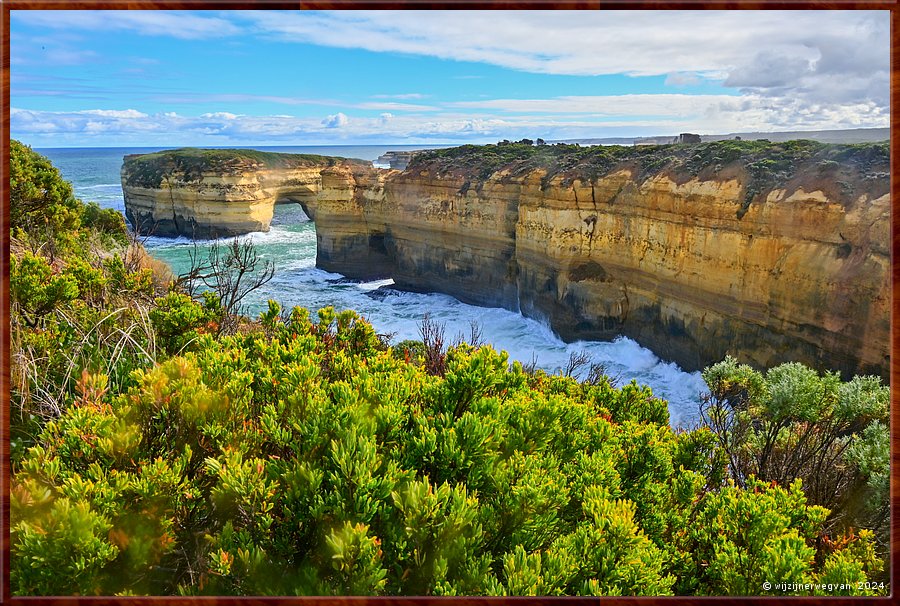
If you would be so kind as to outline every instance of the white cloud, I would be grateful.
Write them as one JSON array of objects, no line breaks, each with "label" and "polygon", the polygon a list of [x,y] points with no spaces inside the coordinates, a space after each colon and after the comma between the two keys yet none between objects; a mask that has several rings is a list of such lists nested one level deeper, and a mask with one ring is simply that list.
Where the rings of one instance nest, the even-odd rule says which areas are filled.
[{"label": "white cloud", "polygon": [[241,15],[253,23],[256,30],[288,41],[480,62],[528,72],[587,76],[609,74],[640,76],[667,75],[667,84],[677,87],[711,79],[748,92],[777,97],[800,95],[808,101],[860,103],[871,101],[886,109],[889,95],[889,12],[883,11],[435,11],[425,14],[416,11],[248,12]]},{"label": "white cloud", "polygon": [[85,114],[116,118],[144,118],[149,116],[142,112],[133,109],[121,110],[105,110],[96,109],[92,110],[83,110],[75,113]]},{"label": "white cloud", "polygon": [[153,96],[154,100],[166,103],[196,103],[200,104],[217,103],[229,103],[233,104],[252,103],[268,103],[293,106],[315,105],[370,110],[415,111],[435,111],[437,107],[424,105],[386,101],[353,102],[330,99],[316,99],[269,95],[265,95],[238,93],[220,93],[214,94],[192,93],[181,93],[179,94],[158,94]]},{"label": "white cloud", "polygon": [[200,118],[220,118],[226,120],[232,120],[237,119],[238,115],[228,112],[215,112],[211,113],[207,113],[201,114]]},{"label": "white cloud", "polygon": [[286,40],[348,48],[362,48],[379,52],[398,52],[496,64],[509,68],[546,73],[585,75],[624,73],[636,75],[658,75],[676,72],[719,72],[739,65],[763,46],[777,53],[814,56],[835,37],[883,51],[879,63],[887,65],[888,12],[856,11],[473,11],[352,11],[312,12],[248,11],[240,15],[250,20],[259,31],[282,36]]},{"label": "white cloud", "polygon": [[[133,110],[96,109],[73,112],[53,112],[11,108],[10,113],[11,136],[42,145],[66,144],[120,144],[199,145],[324,144],[340,142],[486,142],[527,137],[548,139],[673,134],[690,131],[705,134],[748,131],[801,130],[889,126],[889,111],[872,102],[849,104],[809,104],[798,98],[770,98],[752,93],[740,97],[719,95],[703,96],[669,95],[656,100],[653,95],[485,101],[496,114],[484,113],[483,108],[458,105],[453,111],[397,115],[387,112],[371,117],[349,116],[340,112],[324,118],[277,115],[256,116],[219,112],[191,116],[170,112],[149,115]],[[582,110],[595,108],[601,104],[606,113]]]},{"label": "white cloud", "polygon": [[[246,35],[343,48],[359,48],[377,52],[402,53],[484,63],[530,72],[575,75],[627,74],[636,76],[677,74],[707,78],[728,78],[752,87],[754,74],[764,78],[805,61],[821,79],[841,73],[869,74],[889,69],[889,11],[592,11],[230,11],[11,11],[12,20],[49,29],[103,31],[133,31],[139,34],[198,39]],[[422,99],[422,92],[378,96],[378,98]]]},{"label": "white cloud", "polygon": [[346,126],[348,123],[348,118],[344,113],[339,112],[336,114],[328,116],[320,123],[328,128],[338,128]]},{"label": "white cloud", "polygon": [[[667,119],[738,116],[769,120],[771,127],[812,122],[882,124],[889,109],[889,64],[890,32],[888,11],[812,11],[231,11],[11,11],[11,20],[45,28],[58,38],[80,31],[117,31],[191,39],[249,36],[286,43],[310,44],[483,63],[528,72],[582,76],[621,74],[636,76],[665,76],[666,85],[677,87],[713,81],[741,93],[742,104],[725,95],[701,97],[682,95],[591,97],[521,100],[497,99],[453,105],[413,103],[429,96],[421,92],[372,95],[365,103],[273,95],[184,93],[153,96],[157,101],[177,103],[272,103],[289,106],[320,105],[335,113],[324,120],[332,127],[347,128],[347,114],[356,109],[392,112],[427,112],[438,114],[448,109],[602,115],[627,120],[656,115],[658,124]],[[102,59],[91,52],[61,46],[49,38],[43,55],[13,36],[12,61],[69,61],[80,63]],[[421,124],[445,123],[439,118],[419,119]],[[481,78],[477,75],[449,76],[456,79]],[[776,108],[787,113],[782,116],[765,108]]]},{"label": "white cloud", "polygon": [[510,112],[527,112],[564,114],[573,113],[590,114],[596,116],[630,116],[653,115],[680,116],[701,113],[710,105],[717,104],[741,98],[727,95],[643,94],[631,94],[627,95],[593,96],[565,96],[546,99],[493,99],[450,103],[455,107]]},{"label": "white cloud", "polygon": [[204,39],[225,37],[240,34],[242,28],[225,18],[183,11],[120,10],[86,11],[47,11],[13,10],[10,14],[11,22],[18,22],[49,29],[103,31],[128,31],[143,35],[164,36],[186,39]]},{"label": "white cloud", "polygon": [[695,73],[690,73],[678,72],[668,74],[665,81],[665,85],[668,86],[682,87],[687,86],[696,85],[701,83],[701,76]]}]

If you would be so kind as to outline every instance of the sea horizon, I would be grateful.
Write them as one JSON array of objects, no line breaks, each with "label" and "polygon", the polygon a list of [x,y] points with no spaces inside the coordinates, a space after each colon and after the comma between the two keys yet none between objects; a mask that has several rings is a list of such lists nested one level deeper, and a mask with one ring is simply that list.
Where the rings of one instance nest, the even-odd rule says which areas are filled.
[{"label": "sea horizon", "polygon": [[[254,144],[232,145],[173,145],[169,146],[137,145],[93,146],[30,146],[36,150],[74,150],[97,149],[109,150],[124,149],[174,149],[185,148],[208,149],[248,149],[277,148],[281,149],[298,148],[341,148],[364,147],[410,147],[420,149],[446,147],[454,147],[474,144],[466,142],[467,143],[440,143],[406,144],[376,143],[354,144],[314,144],[292,145],[270,145]],[[486,145],[489,143],[475,143],[475,145]]]}]

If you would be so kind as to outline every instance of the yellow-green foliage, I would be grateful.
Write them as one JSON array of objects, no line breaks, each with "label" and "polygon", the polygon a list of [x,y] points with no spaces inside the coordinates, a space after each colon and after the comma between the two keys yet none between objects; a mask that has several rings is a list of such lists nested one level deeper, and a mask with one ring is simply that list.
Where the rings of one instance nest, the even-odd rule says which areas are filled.
[{"label": "yellow-green foliage", "polygon": [[75,395],[75,384],[84,371],[105,373],[115,390],[128,384],[131,371],[155,360],[155,343],[147,308],[154,295],[153,271],[139,267],[140,246],[128,246],[127,230],[121,213],[75,199],[72,188],[46,158],[16,141],[11,141],[10,174],[11,256],[10,260],[11,402],[10,437],[14,461],[19,458],[47,420],[57,417]]},{"label": "yellow-green foliage", "polygon": [[711,391],[702,412],[707,424],[715,430],[720,447],[728,456],[731,477],[741,486],[749,476],[784,485],[801,478],[808,501],[832,510],[826,524],[829,532],[854,526],[876,530],[883,544],[887,544],[889,489],[889,445],[888,418],[890,391],[876,376],[859,376],[843,383],[837,373],[819,373],[799,363],[785,363],[761,373],[729,357],[703,371],[703,375]]},{"label": "yellow-green foliage", "polygon": [[71,184],[62,179],[57,169],[53,167],[49,160],[18,141],[10,140],[10,219],[13,232],[39,231],[44,235],[76,229],[80,226],[81,204],[74,196]]},{"label": "yellow-green foliage", "polygon": [[673,432],[661,404],[646,388],[580,384],[569,378],[528,373],[489,347],[460,346],[447,352],[444,376],[435,376],[384,346],[370,325],[350,311],[321,310],[315,322],[299,307],[283,319],[273,303],[255,332],[219,338],[199,333],[190,351],[135,373],[126,394],[111,393],[103,377],[84,374],[74,404],[46,428],[18,465],[12,478],[11,581],[14,594],[137,593],[308,595],[574,595],[765,594],[762,582],[862,582],[877,566],[869,535],[849,536],[821,548],[819,532],[827,511],[808,506],[798,484],[787,488],[750,481],[745,489],[724,482],[711,431]]},{"label": "yellow-green foliage", "polygon": [[123,215],[112,209],[102,209],[95,203],[84,204],[74,196],[71,184],[64,180],[49,160],[18,141],[10,140],[10,227],[12,236],[25,242],[33,247],[42,249],[52,257],[59,253],[64,254],[85,246],[92,235],[98,237],[107,245],[124,244],[128,237]]}]

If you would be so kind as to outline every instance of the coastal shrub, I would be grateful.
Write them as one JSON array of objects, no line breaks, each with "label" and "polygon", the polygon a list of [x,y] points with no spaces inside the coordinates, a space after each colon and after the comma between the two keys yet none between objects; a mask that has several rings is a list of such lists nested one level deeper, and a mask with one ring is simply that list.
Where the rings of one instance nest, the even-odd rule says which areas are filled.
[{"label": "coastal shrub", "polygon": [[155,359],[155,337],[143,299],[153,290],[150,271],[128,272],[117,255],[99,264],[82,256],[66,255],[51,265],[46,258],[26,252],[22,257],[12,256],[10,279],[11,304],[12,402],[11,435],[14,454],[19,454],[20,439],[32,439],[43,422],[58,415],[67,405],[74,393],[76,381],[84,370],[105,372],[116,388],[128,384],[131,371]]},{"label": "coastal shrub", "polygon": [[103,267],[109,284],[115,285],[117,293],[130,298],[137,298],[145,300],[149,300],[162,284],[156,282],[156,272],[149,267],[137,267],[133,269],[127,267],[122,255],[116,254],[103,261]]},{"label": "coastal shrub", "polygon": [[706,423],[715,432],[719,445],[727,457],[730,475],[739,486],[746,486],[750,477],[788,487],[799,479],[810,503],[826,507],[830,512],[825,527],[830,531],[852,527],[873,529],[884,547],[887,543],[889,446],[888,418],[889,390],[876,376],[858,376],[847,382],[842,381],[837,373],[828,372],[821,374],[801,364],[785,363],[762,373],[729,358],[704,370],[703,376],[710,390],[700,411]]},{"label": "coastal shrub", "polygon": [[13,462],[17,462],[47,421],[58,417],[75,398],[77,382],[85,371],[106,373],[112,389],[118,390],[129,384],[130,371],[154,361],[156,353],[153,329],[149,326],[148,307],[155,289],[152,270],[125,264],[122,255],[143,254],[139,245],[129,242],[121,214],[75,199],[71,187],[46,158],[16,141],[11,141],[10,202],[11,229],[10,288],[11,402],[10,437]]},{"label": "coastal shrub", "polygon": [[44,318],[58,307],[75,299],[79,295],[78,283],[74,275],[55,272],[45,258],[27,252],[20,258],[12,257],[10,267],[10,293],[11,301],[26,324],[33,328],[43,323]]},{"label": "coastal shrub", "polygon": [[116,245],[123,246],[129,242],[129,235],[123,214],[114,209],[104,209],[94,202],[84,203],[81,213],[81,224],[90,227],[108,238],[108,246],[112,247]]},{"label": "coastal shrub", "polygon": [[[808,506],[799,485],[788,489],[748,479],[744,487],[722,482],[709,430],[673,432],[649,389],[580,383],[568,377],[528,373],[491,348],[460,345],[445,350],[443,375],[428,373],[423,362],[387,349],[369,324],[353,312],[323,309],[313,318],[299,307],[284,315],[273,303],[256,329],[225,337],[199,332],[189,351],[133,373],[130,387],[113,390],[101,372],[81,376],[73,403],[47,425],[20,461],[13,476],[12,587],[15,595],[69,593],[217,595],[638,595],[763,593],[757,583],[771,574],[782,580],[867,578],[874,568],[869,555],[870,535],[844,536],[825,545],[820,539],[826,510]],[[167,322],[187,316],[194,326],[203,315],[188,298],[169,294]],[[58,570],[84,570],[72,580],[31,566],[29,558],[47,551]],[[738,565],[742,581],[723,572]]]},{"label": "coastal shrub", "polygon": [[81,226],[82,203],[74,196],[71,184],[64,180],[58,171],[48,159],[17,140],[10,139],[10,228],[13,236],[26,240],[37,246],[43,245],[52,256],[57,246],[68,242],[73,231]]},{"label": "coastal shrub", "polygon": [[236,238],[227,244],[214,243],[201,252],[199,246],[195,244],[190,254],[191,262],[189,269],[178,277],[172,286],[175,290],[182,291],[195,300],[203,299],[205,307],[209,307],[213,299],[220,312],[216,331],[230,333],[236,330],[244,311],[242,302],[248,295],[261,288],[274,277],[275,266],[273,262],[260,257],[254,244],[250,240],[241,241]]},{"label": "coastal shrub", "polygon": [[392,347],[395,357],[419,364],[423,364],[425,359],[425,347],[423,342],[419,340],[403,340]]},{"label": "coastal shrub", "polygon": [[[585,381],[525,368],[489,346],[444,341],[443,328],[431,323],[418,342],[389,347],[366,320],[349,310],[284,311],[273,301],[257,322],[235,317],[249,271],[231,273],[228,300],[215,288],[158,290],[160,282],[134,245],[123,248],[118,218],[75,201],[48,162],[19,144],[19,170],[39,185],[18,184],[11,265],[10,586],[14,595],[650,595],[761,594],[763,581],[847,584],[870,595],[880,565],[874,533],[829,526],[829,514],[800,485],[766,482],[745,471],[724,479],[733,445],[748,462],[762,439],[745,444],[706,428],[683,432],[670,429],[666,403],[635,382],[621,387],[597,371]],[[844,509],[849,512],[888,487],[888,434],[881,386],[869,377],[844,383],[792,366],[768,376],[730,362],[711,371],[712,403],[724,410],[752,410],[805,427],[819,421],[819,394],[826,394],[835,427],[849,419],[854,438],[827,463],[862,486]],[[559,152],[558,170],[583,170],[617,161],[622,151],[518,144],[495,145],[497,167],[524,152],[544,161]],[[28,205],[43,183],[57,190],[40,204]],[[755,420],[734,435],[746,436],[763,426]],[[224,162],[243,161],[237,153],[212,154]],[[188,164],[204,154],[187,150]]]},{"label": "coastal shrub", "polygon": [[223,316],[223,312],[217,295],[211,292],[204,293],[202,304],[186,294],[173,290],[164,296],[156,299],[154,306],[148,314],[161,349],[169,355],[180,353],[195,342],[202,333],[216,333]]}]

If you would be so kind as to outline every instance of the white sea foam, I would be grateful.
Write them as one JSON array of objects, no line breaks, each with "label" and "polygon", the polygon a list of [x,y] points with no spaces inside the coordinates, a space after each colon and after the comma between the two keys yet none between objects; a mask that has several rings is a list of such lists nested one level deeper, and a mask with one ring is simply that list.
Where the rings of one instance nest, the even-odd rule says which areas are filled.
[{"label": "white sea foam", "polygon": [[356,285],[359,289],[366,291],[374,291],[380,288],[390,286],[394,284],[394,279],[384,279],[368,282],[363,282]]}]

